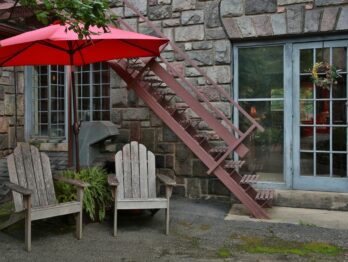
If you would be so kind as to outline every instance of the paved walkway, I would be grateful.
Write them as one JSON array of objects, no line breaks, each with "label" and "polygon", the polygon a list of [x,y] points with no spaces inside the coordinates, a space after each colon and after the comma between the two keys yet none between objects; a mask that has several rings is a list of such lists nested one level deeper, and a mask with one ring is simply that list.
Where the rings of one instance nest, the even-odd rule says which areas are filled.
[{"label": "paved walkway", "polygon": [[[147,214],[122,214],[119,223],[119,234],[115,239],[111,235],[111,217],[103,223],[90,223],[85,226],[83,239],[79,241],[73,237],[74,227],[68,226],[59,219],[53,219],[35,222],[33,229],[33,249],[31,253],[26,253],[23,249],[23,226],[19,224],[0,233],[0,261],[130,261],[256,261],[348,261],[348,230],[325,229],[317,227],[302,225],[259,223],[247,221],[225,221],[224,217],[230,208],[229,204],[208,200],[197,201],[180,199],[173,199],[171,209],[171,233],[169,237],[164,234],[164,211],[159,211],[153,218]],[[300,242],[314,242],[330,243],[332,248],[339,247],[345,249],[337,254],[327,255],[319,253],[314,253],[295,255],[287,249],[278,248],[281,242],[286,246],[292,246]],[[277,245],[277,249],[249,249],[249,246],[268,242],[269,240]]]}]

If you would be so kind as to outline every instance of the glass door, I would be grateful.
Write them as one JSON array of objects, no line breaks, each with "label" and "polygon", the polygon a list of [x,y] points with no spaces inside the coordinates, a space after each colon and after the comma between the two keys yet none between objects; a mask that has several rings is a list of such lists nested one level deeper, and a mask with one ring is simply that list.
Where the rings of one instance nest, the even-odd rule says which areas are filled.
[{"label": "glass door", "polygon": [[[347,163],[347,57],[347,51],[348,41],[328,41],[315,43],[297,44],[293,45],[293,110],[294,114],[293,121],[294,146],[293,169],[294,167],[293,188],[298,189],[343,192],[348,192]],[[311,70],[314,64],[321,62],[325,62],[336,67],[340,72],[341,77],[338,78],[336,83],[327,85],[326,87],[320,86],[313,83]],[[325,72],[318,72],[319,77],[325,76]]]},{"label": "glass door", "polygon": [[[274,45],[272,46],[240,47],[235,54],[236,63],[235,64],[235,97],[240,105],[255,119],[265,128],[265,132],[254,131],[247,140],[243,142],[250,150],[246,158],[246,162],[240,173],[249,174],[255,174],[259,175],[259,181],[268,182],[284,183],[284,45]],[[244,133],[251,123],[241,116],[235,111],[235,123],[239,124],[239,129]]]}]

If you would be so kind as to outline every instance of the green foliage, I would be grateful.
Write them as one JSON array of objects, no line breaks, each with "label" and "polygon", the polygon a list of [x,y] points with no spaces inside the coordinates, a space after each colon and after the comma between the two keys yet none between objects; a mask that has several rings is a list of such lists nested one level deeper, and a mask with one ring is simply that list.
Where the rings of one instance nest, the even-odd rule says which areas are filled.
[{"label": "green foliage", "polygon": [[242,250],[251,253],[276,254],[292,254],[302,256],[308,256],[316,254],[328,256],[337,256],[342,254],[346,251],[339,247],[330,244],[319,242],[305,242],[305,243],[294,241],[288,241],[277,238],[276,237],[268,238],[248,237],[244,236],[239,238],[244,242],[238,248]]},{"label": "green foliage", "polygon": [[[105,212],[106,206],[110,203],[111,199],[111,193],[108,186],[107,181],[107,174],[105,170],[101,168],[97,167],[92,168],[84,169],[77,173],[70,171],[66,171],[61,174],[65,177],[80,180],[90,184],[90,186],[85,189],[84,193],[84,197],[83,201],[84,209],[89,216],[93,221],[97,220],[102,221],[105,217]],[[71,201],[76,199],[76,189],[72,186],[68,184],[61,182],[56,182],[55,186],[57,198],[59,202],[64,202]]]},{"label": "green foliage", "polygon": [[231,257],[232,254],[231,254],[230,250],[224,247],[222,248],[220,248],[217,252],[218,257],[221,258],[226,258]]},{"label": "green foliage", "polygon": [[32,9],[39,21],[44,24],[48,24],[52,18],[61,22],[61,24],[67,25],[67,29],[72,30],[77,33],[80,39],[89,38],[90,34],[89,27],[94,26],[101,28],[106,32],[108,31],[108,24],[112,23],[116,16],[110,13],[109,6],[109,1],[105,0],[44,0],[39,5],[36,0],[18,0],[21,5]]}]

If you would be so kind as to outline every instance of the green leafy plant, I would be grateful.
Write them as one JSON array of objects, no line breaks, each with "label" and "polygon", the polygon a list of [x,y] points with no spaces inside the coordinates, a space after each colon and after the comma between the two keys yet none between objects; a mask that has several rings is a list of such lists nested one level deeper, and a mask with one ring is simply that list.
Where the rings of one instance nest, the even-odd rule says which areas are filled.
[{"label": "green leafy plant", "polygon": [[108,30],[108,24],[112,23],[117,17],[111,13],[108,0],[45,0],[41,1],[33,0],[18,0],[14,3],[14,9],[18,3],[22,6],[29,8],[34,12],[38,21],[45,25],[50,23],[53,19],[59,21],[63,25],[67,25],[67,29],[72,30],[77,33],[80,39],[89,37],[91,33],[89,30],[89,26],[96,26],[103,29],[106,33]]},{"label": "green leafy plant", "polygon": [[[77,179],[86,182],[91,185],[85,189],[84,194],[83,204],[85,212],[87,213],[91,220],[96,221],[94,220],[102,221],[105,217],[105,212],[106,208],[111,201],[111,193],[109,188],[107,184],[107,173],[104,169],[97,167],[91,167],[93,168],[83,169],[80,172],[76,173],[72,171],[64,171],[61,175],[68,178]],[[72,186],[62,182],[56,182],[55,186],[57,198],[59,202],[64,202],[71,201],[76,199],[76,189]]]}]

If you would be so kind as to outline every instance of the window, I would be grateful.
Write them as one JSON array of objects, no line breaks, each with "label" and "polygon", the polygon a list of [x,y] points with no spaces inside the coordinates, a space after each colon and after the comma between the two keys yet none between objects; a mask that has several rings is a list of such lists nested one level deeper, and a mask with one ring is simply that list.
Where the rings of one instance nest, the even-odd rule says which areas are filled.
[{"label": "window", "polygon": [[65,107],[65,87],[64,66],[34,66],[33,93],[33,114],[34,114],[32,135],[40,137],[63,138],[65,134],[65,115],[64,111]]},{"label": "window", "polygon": [[[31,97],[32,103],[32,119],[30,124],[31,128],[30,136],[39,137],[54,139],[64,139],[66,131],[67,107],[66,98],[67,83],[65,79],[65,70],[64,66],[36,66],[32,68],[32,92]],[[78,100],[78,104],[79,120],[89,121],[96,120],[110,120],[110,77],[108,65],[104,63],[97,63],[76,68],[76,84]]]},{"label": "window", "polygon": [[[346,115],[347,87],[346,82],[347,78],[346,74],[347,64],[347,47],[332,47],[321,48],[305,48],[300,50],[299,92],[299,105],[300,117],[299,121],[300,133],[300,175],[305,176],[334,177],[347,177],[347,122]],[[317,62],[326,61],[336,66],[341,72],[341,78],[338,79],[337,84],[332,85],[328,88],[319,87],[313,84],[309,70]],[[323,73],[318,74],[323,76]]]},{"label": "window", "polygon": [[[283,173],[284,163],[283,159],[284,125],[284,99],[283,46],[267,46],[263,47],[250,47],[238,48],[238,97],[238,101],[241,106],[265,128],[265,132],[255,131],[245,143],[250,150],[247,156],[244,173],[256,173],[260,176],[260,180],[282,182],[284,177]],[[239,118],[239,129],[244,132],[250,127],[250,122],[243,117]]]},{"label": "window", "polygon": [[79,120],[89,121],[92,120],[110,120],[110,75],[108,66],[104,63],[96,63],[77,68],[76,75],[76,84],[78,92],[78,104]]}]

